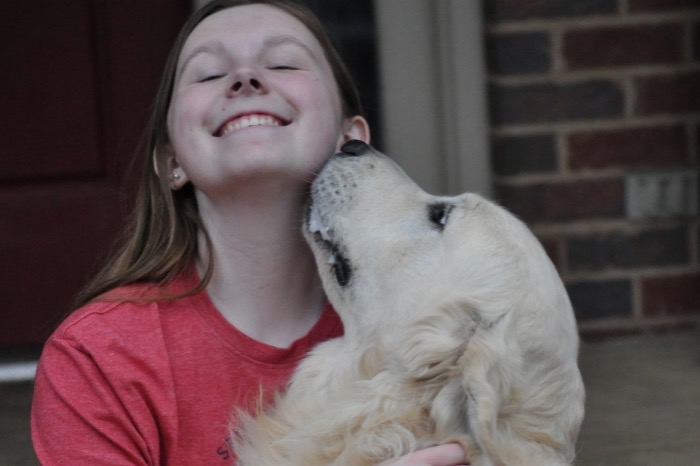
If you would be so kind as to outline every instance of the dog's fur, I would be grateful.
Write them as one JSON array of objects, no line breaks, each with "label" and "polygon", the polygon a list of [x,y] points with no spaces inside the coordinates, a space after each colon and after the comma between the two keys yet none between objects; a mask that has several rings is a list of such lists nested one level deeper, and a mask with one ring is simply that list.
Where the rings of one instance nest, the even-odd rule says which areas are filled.
[{"label": "dog's fur", "polygon": [[328,162],[312,186],[312,199],[304,230],[315,255],[326,291],[346,327],[344,337],[319,344],[299,366],[288,388],[264,414],[243,419],[235,431],[235,449],[241,466],[320,465],[375,465],[421,448],[456,440],[465,446],[473,465],[537,466],[566,465],[573,461],[576,437],[583,417],[584,390],[577,363],[578,337],[572,309],[559,276],[536,239],[519,219],[476,194],[437,198],[422,191],[388,158],[359,141],[352,141]]}]

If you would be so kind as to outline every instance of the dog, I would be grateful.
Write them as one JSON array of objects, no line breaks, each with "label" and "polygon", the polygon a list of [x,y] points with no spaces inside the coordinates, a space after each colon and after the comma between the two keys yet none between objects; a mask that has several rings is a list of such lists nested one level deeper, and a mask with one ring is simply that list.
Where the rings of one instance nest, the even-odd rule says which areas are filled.
[{"label": "dog", "polygon": [[319,344],[299,365],[286,391],[258,416],[243,416],[235,429],[234,444],[239,466],[319,465],[378,465],[420,448],[459,441],[475,466],[539,466],[570,465],[574,459],[576,438],[584,413],[584,388],[577,362],[579,340],[574,315],[564,286],[541,245],[524,224],[507,211],[477,194],[468,193],[453,197],[427,195],[390,159],[362,141],[350,141],[331,157],[312,184],[309,207],[304,222],[304,235],[314,254],[327,295],[343,322],[345,336]]}]

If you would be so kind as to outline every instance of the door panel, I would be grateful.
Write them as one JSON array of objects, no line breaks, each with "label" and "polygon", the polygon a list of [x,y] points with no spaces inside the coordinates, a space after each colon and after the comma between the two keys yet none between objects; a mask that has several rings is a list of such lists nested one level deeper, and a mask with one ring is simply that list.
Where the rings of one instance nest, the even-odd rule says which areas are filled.
[{"label": "door panel", "polygon": [[0,182],[32,180],[75,175],[96,175],[100,170],[98,147],[98,121],[95,97],[96,85],[93,71],[95,66],[91,40],[89,11],[86,0],[69,2],[48,2],[40,13],[33,8],[14,5],[4,11],[0,33],[0,64],[0,87],[3,91],[2,111],[0,115],[0,127],[3,133],[3,153],[0,159]]},{"label": "door panel", "polygon": [[0,85],[4,92],[0,109],[0,133],[3,141],[0,159],[0,315],[0,348],[40,345],[69,309],[72,299],[113,243],[124,223],[124,193],[131,178],[127,171],[143,130],[167,53],[179,28],[189,12],[189,2],[172,0],[43,0],[31,2],[9,2],[0,16]]}]

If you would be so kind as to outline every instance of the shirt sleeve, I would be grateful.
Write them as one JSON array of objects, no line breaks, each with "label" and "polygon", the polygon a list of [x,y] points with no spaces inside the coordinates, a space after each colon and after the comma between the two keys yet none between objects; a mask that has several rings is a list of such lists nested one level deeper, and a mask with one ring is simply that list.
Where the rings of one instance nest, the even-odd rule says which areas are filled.
[{"label": "shirt sleeve", "polygon": [[91,332],[92,339],[85,341],[54,335],[46,344],[37,370],[31,416],[32,441],[40,463],[45,466],[62,465],[85,466],[158,465],[163,461],[160,450],[163,441],[158,416],[158,406],[162,399],[153,398],[160,384],[155,381],[147,359],[137,354],[116,336],[108,332]]}]

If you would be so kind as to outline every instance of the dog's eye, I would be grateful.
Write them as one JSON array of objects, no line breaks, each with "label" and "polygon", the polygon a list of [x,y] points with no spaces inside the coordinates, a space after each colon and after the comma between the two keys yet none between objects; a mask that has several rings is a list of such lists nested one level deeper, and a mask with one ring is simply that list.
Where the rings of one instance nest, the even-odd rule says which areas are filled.
[{"label": "dog's eye", "polygon": [[429,205],[429,218],[432,223],[439,228],[442,229],[446,226],[450,212],[453,207],[452,205],[441,203]]}]

